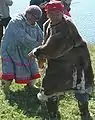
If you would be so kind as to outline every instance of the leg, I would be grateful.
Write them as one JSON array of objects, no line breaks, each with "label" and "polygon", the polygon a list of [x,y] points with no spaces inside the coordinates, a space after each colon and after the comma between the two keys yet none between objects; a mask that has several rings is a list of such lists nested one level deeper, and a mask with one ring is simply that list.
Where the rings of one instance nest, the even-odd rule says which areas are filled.
[{"label": "leg", "polygon": [[50,120],[60,120],[60,115],[58,111],[58,97],[56,96],[52,96],[50,99],[49,97],[47,103],[46,101],[46,106],[48,111],[49,117]]},{"label": "leg", "polygon": [[35,80],[32,80],[27,84],[26,85],[24,88],[25,90],[26,91],[30,93],[32,89],[32,92],[34,89],[35,92],[39,92],[39,87],[37,86],[36,85],[37,80],[33,79]]},{"label": "leg", "polygon": [[89,95],[86,93],[83,94],[79,93],[75,93],[75,96],[78,101],[78,105],[81,115],[81,119],[84,120],[92,120],[92,119],[89,112],[88,105]]},{"label": "leg", "polygon": [[41,92],[37,94],[38,99],[45,103],[49,117],[49,120],[60,120],[60,114],[58,110],[58,100],[59,102],[58,96],[54,95],[45,95],[43,90],[42,92],[41,90]]},{"label": "leg", "polygon": [[33,87],[31,88],[35,87],[33,88],[39,88],[35,85],[37,81],[38,80],[33,79],[35,80],[31,80],[27,85],[28,89],[29,88]]}]

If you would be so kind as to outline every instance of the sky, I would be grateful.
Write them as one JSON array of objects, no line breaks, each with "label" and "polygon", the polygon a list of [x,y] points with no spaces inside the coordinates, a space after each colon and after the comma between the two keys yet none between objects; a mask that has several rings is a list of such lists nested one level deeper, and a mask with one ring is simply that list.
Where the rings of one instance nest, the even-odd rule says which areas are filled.
[{"label": "sky", "polygon": [[28,7],[29,3],[30,0],[13,0],[13,4],[10,8],[11,17],[12,16],[14,16],[20,12],[22,12]]},{"label": "sky", "polygon": [[[26,7],[27,9],[27,7],[29,4],[30,0],[13,0],[13,4],[10,8],[11,15],[14,16],[16,16],[14,15],[20,12],[23,12]],[[72,0],[72,4],[76,4],[79,3],[77,2],[81,0],[79,0]],[[75,5],[73,5],[73,6],[74,6]]]},{"label": "sky", "polygon": [[[71,9],[71,13],[72,19],[77,27],[81,35],[87,39],[91,41],[93,40],[95,43],[95,0],[89,1],[91,0],[72,0]],[[11,15],[12,17],[19,13],[24,12],[24,11],[29,5],[30,0],[13,0],[13,4],[10,8]]]}]

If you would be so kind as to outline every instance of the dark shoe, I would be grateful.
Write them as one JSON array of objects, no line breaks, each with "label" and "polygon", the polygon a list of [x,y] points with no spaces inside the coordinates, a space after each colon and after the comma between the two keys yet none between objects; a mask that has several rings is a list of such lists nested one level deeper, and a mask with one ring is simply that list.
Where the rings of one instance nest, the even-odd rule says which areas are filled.
[{"label": "dark shoe", "polygon": [[89,115],[91,114],[84,114],[86,115],[81,115],[81,120],[93,120],[91,116]]},{"label": "dark shoe", "polygon": [[60,112],[58,111],[57,110],[57,114],[52,114],[49,119],[50,120],[61,120]]},{"label": "dark shoe", "polygon": [[81,114],[81,119],[84,120],[93,120],[92,117],[91,117],[89,112],[88,112],[84,114]]},{"label": "dark shoe", "polygon": [[56,96],[52,96],[54,97],[48,98],[48,102],[47,100],[46,105],[49,117],[49,120],[60,120],[60,114],[58,110],[58,97]]},{"label": "dark shoe", "polygon": [[81,120],[93,120],[91,116],[90,115],[88,108],[88,102],[82,103],[78,101],[78,104],[81,115]]}]

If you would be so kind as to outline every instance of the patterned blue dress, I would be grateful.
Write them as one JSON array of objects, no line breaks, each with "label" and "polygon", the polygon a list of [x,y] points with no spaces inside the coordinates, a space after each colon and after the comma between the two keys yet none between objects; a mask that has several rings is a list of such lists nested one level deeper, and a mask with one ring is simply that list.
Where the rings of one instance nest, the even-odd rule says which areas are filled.
[{"label": "patterned blue dress", "polygon": [[36,60],[32,60],[32,61],[28,59],[28,53],[36,47],[40,45],[41,45],[43,38],[43,33],[41,29],[40,28],[37,23],[34,25],[30,25],[26,19],[24,15],[25,14],[21,14],[17,16],[10,21],[6,29],[5,34],[2,41],[1,48],[2,66],[2,79],[7,80],[11,80],[15,79],[16,84],[17,83],[24,84],[28,84],[30,80],[36,79],[40,77],[38,66],[36,62]]}]

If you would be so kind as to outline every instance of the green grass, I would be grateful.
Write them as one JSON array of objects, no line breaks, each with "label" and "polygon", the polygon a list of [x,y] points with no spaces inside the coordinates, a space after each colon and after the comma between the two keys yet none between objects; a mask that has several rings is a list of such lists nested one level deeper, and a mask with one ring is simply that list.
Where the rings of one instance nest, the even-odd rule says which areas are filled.
[{"label": "green grass", "polygon": [[[43,107],[42,111],[41,108],[41,103],[37,100],[36,95],[38,91],[37,89],[31,89],[31,91],[25,90],[23,85],[14,84],[14,82],[13,82],[10,88],[10,93],[8,94],[4,94],[4,93],[0,87],[0,120],[42,120],[42,119],[46,114],[46,109]],[[76,99],[74,98],[74,94],[72,93],[66,93],[64,97],[61,100],[59,105],[59,109],[61,113],[62,120],[81,120],[80,117]],[[95,120],[95,102],[94,97],[95,99],[95,94],[93,94],[93,100],[92,98],[89,102],[89,108],[91,115],[93,118],[93,120]],[[90,53],[93,67],[94,73],[95,75],[95,45],[89,45]]]}]

